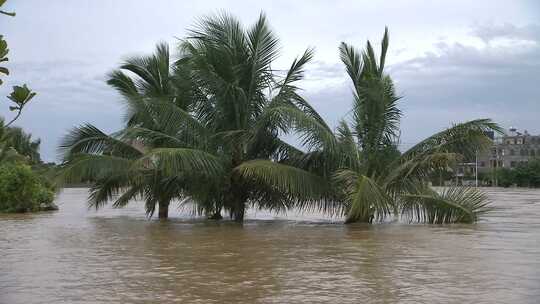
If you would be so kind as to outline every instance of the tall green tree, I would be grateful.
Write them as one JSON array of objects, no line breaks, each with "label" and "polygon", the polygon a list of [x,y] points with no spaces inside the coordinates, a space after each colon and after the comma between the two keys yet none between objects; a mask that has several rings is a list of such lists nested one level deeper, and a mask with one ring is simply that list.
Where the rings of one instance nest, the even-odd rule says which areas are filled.
[{"label": "tall green tree", "polygon": [[[484,134],[489,130],[500,131],[499,127],[488,119],[475,120],[455,125],[424,140],[402,154],[397,150],[400,132],[399,123],[402,116],[392,80],[384,71],[386,56],[389,44],[389,33],[386,29],[381,44],[380,56],[376,56],[372,44],[368,41],[364,50],[360,51],[345,43],[341,44],[339,49],[341,58],[352,84],[353,92],[352,116],[341,122],[335,132],[319,129],[315,130],[295,129],[310,138],[310,142],[321,148],[301,155],[295,164],[309,173],[315,173],[326,181],[327,187],[314,187],[309,179],[302,178],[291,184],[291,176],[259,167],[241,167],[242,173],[273,186],[294,196],[305,196],[306,189],[315,189],[309,204],[300,204],[301,208],[316,208],[344,215],[347,222],[370,222],[393,215],[403,215],[411,219],[431,223],[474,222],[478,216],[487,210],[487,197],[476,189],[452,188],[438,193],[427,186],[428,178],[431,173],[438,170],[449,171],[457,161],[463,157],[474,155],[474,151],[489,147],[490,141]],[[339,204],[330,204],[337,200]]]},{"label": "tall green tree", "polygon": [[[97,181],[91,191],[90,202],[92,206],[99,206],[117,195],[122,194],[114,204],[119,207],[138,195],[146,200],[149,214],[155,209],[155,201],[165,210],[158,215],[165,219],[168,205],[173,199],[194,204],[196,210],[218,219],[224,208],[236,221],[242,221],[248,206],[282,209],[289,208],[294,202],[293,198],[241,174],[239,167],[261,159],[273,159],[272,168],[284,172],[294,172],[295,168],[284,164],[290,155],[303,153],[280,139],[279,134],[288,132],[292,124],[299,125],[303,123],[305,128],[319,128],[330,129],[314,110],[297,92],[296,82],[302,79],[304,66],[312,57],[312,51],[308,50],[293,62],[289,70],[284,73],[275,72],[270,66],[278,55],[278,40],[270,29],[263,14],[251,28],[244,29],[236,18],[226,14],[203,18],[179,47],[179,59],[170,68],[166,45],[159,45],[155,56],[129,59],[120,69],[131,71],[135,78],[120,71],[112,72],[109,83],[122,93],[127,110],[125,130],[108,136],[92,126],[84,126],[74,129],[66,138],[62,146],[65,159],[64,177],[68,180],[85,178]],[[157,193],[164,196],[156,199]]]}]

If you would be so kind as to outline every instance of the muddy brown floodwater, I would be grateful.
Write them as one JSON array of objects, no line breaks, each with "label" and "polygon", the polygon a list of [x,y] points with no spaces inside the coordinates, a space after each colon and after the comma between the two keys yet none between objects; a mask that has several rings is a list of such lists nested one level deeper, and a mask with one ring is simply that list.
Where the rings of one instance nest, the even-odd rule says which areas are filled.
[{"label": "muddy brown floodwater", "polygon": [[477,224],[442,226],[392,223],[371,225],[344,225],[314,214],[306,215],[292,214],[275,217],[263,212],[250,212],[248,219],[243,225],[227,222],[211,222],[191,218],[184,212],[173,210],[170,221],[146,220],[141,204],[135,203],[124,209],[86,210],[86,189],[65,189],[58,199],[60,212],[17,215],[0,215],[0,304],[60,303],[380,303],[540,303],[540,191],[521,189],[486,189],[496,209]]}]

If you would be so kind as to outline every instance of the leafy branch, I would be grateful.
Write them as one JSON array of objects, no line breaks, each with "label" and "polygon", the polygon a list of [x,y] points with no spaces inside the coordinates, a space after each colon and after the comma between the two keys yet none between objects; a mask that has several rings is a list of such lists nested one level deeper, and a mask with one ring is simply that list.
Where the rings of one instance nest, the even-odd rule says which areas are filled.
[{"label": "leafy branch", "polygon": [[[16,111],[17,113],[13,119],[7,123],[4,127],[8,127],[20,117],[25,106],[36,94],[24,84],[23,86],[13,86],[13,90],[10,95],[6,96],[15,104],[9,107],[10,111]],[[2,35],[0,35],[0,62],[7,62],[8,58],[7,56],[9,52],[8,46]],[[9,75],[9,70],[5,67],[0,66],[0,74]],[[6,15],[13,17],[15,16],[15,12],[7,12],[0,9],[0,13]],[[0,8],[4,5],[7,0],[0,0]],[[0,86],[4,82],[0,79]]]}]

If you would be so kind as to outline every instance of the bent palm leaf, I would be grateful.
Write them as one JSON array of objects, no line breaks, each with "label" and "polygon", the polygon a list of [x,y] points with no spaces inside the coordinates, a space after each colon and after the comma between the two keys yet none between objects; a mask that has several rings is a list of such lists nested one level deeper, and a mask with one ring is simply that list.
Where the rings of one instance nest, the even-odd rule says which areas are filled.
[{"label": "bent palm leaf", "polygon": [[424,222],[433,224],[456,223],[471,223],[476,221],[480,215],[490,210],[488,206],[489,201],[486,194],[475,188],[459,187],[452,187],[443,190],[439,193],[429,188],[425,188],[415,194],[406,194],[402,196],[403,202],[402,209],[402,213],[407,216],[420,222]]}]

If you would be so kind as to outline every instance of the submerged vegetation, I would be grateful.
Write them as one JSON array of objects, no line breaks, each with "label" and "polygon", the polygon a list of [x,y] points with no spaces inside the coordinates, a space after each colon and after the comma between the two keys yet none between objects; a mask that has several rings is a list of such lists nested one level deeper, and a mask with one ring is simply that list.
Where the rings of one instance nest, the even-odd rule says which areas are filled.
[{"label": "submerged vegetation", "polygon": [[[96,209],[112,200],[114,207],[123,207],[135,198],[143,198],[149,216],[157,210],[160,218],[166,218],[171,202],[194,207],[195,212],[218,220],[224,210],[236,221],[242,221],[247,207],[270,209],[276,212],[292,209],[317,210],[336,216],[344,216],[347,222],[368,222],[401,215],[413,220],[432,223],[474,222],[487,208],[487,198],[475,189],[453,188],[437,192],[428,187],[429,176],[437,170],[448,171],[460,158],[469,156],[490,144],[484,132],[500,128],[488,119],[475,120],[455,125],[426,139],[402,154],[398,149],[401,113],[393,82],[384,69],[389,42],[388,30],[384,32],[379,56],[369,41],[362,52],[343,42],[339,48],[341,59],[352,83],[353,93],[352,115],[346,117],[333,130],[300,94],[298,84],[303,79],[305,66],[313,58],[313,50],[308,49],[282,73],[271,67],[279,53],[278,40],[263,15],[247,30],[232,16],[224,14],[204,18],[179,42],[177,55],[174,61],[166,44],[158,44],[154,55],[130,58],[109,76],[108,83],[121,94],[126,108],[125,128],[109,135],[88,124],[74,128],[63,140],[60,150],[64,158],[61,177],[66,182],[93,181],[88,203]],[[298,146],[284,140],[284,135],[295,136]]]}]

